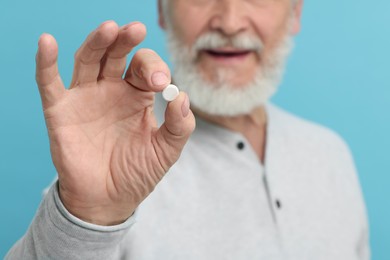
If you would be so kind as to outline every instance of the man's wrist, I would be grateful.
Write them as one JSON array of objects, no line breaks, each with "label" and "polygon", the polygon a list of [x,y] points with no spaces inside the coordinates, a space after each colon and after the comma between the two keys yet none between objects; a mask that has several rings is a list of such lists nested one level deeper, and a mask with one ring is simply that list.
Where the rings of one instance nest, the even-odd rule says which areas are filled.
[{"label": "man's wrist", "polygon": [[[120,225],[127,221],[134,213],[136,207],[128,207],[124,206],[120,207],[114,207],[110,205],[106,206],[81,206],[76,203],[71,203],[69,199],[65,198],[64,194],[58,186],[58,197],[64,208],[67,212],[83,222],[89,223],[94,225],[105,226],[113,226]],[[120,210],[117,209],[120,208]]]}]

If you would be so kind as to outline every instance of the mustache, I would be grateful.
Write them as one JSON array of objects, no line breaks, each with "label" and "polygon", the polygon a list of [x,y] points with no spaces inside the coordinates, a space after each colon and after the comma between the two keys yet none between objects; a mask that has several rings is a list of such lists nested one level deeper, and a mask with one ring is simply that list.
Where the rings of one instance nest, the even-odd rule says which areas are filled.
[{"label": "mustache", "polygon": [[232,36],[227,36],[219,32],[207,32],[199,37],[196,41],[192,47],[192,54],[195,55],[200,51],[207,49],[214,49],[226,47],[229,47],[241,50],[245,50],[254,51],[260,54],[264,47],[264,45],[261,39],[255,36],[240,34]]}]

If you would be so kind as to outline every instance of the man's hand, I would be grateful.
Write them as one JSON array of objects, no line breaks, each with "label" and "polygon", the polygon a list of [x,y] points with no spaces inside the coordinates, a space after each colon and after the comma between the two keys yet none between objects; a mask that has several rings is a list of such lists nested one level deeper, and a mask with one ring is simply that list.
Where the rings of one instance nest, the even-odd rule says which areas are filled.
[{"label": "man's hand", "polygon": [[146,196],[148,196],[167,171],[176,161],[195,126],[194,116],[189,109],[189,101],[186,94],[181,93],[177,99],[169,103],[165,115],[165,123],[158,129],[153,112],[154,92],[160,92],[170,81],[170,72],[168,67],[155,52],[145,49],[139,50],[134,56],[126,72],[126,56],[145,38],[146,30],[143,24],[135,22],[119,28],[114,22],[108,20],[91,33],[75,55],[75,64],[72,82],[69,89],[65,88],[60,77],[57,64],[58,48],[55,40],[51,35],[45,34],[40,37],[37,56],[36,77],[40,92],[49,136],[52,158],[59,175],[59,187],[61,199],[67,209],[74,215],[85,221],[102,225],[113,225],[125,221]]}]

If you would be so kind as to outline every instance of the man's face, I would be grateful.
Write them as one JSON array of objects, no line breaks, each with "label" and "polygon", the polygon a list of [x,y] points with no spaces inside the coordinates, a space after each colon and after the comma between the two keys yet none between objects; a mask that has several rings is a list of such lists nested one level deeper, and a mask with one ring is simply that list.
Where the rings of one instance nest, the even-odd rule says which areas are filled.
[{"label": "man's face", "polygon": [[[293,5],[291,0],[164,0],[168,1],[164,12],[160,12],[160,23],[167,31],[173,41],[177,43],[175,48],[192,50],[188,52],[174,53],[174,56],[185,56],[176,58],[176,60],[186,60],[196,71],[198,75],[204,82],[214,88],[218,88],[225,85],[235,91],[239,91],[254,83],[259,74],[266,74],[272,64],[279,62],[275,57],[280,49],[286,48],[286,40],[291,34],[295,34],[299,29],[300,4]],[[178,66],[184,64],[174,64]],[[280,58],[284,60],[285,56]]]}]

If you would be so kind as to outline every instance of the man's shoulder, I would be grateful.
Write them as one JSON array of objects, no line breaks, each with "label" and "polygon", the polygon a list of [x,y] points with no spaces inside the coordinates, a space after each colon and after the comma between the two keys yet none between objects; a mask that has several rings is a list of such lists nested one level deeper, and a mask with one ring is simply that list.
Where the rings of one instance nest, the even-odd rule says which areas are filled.
[{"label": "man's shoulder", "polygon": [[336,150],[340,152],[350,153],[348,146],[342,137],[335,131],[327,127],[294,114],[283,109],[273,104],[267,104],[267,111],[269,119],[269,130],[271,135],[274,134],[281,138],[286,142],[292,142],[296,144],[298,143],[304,146],[315,147],[315,149],[322,148],[328,151],[332,150]]}]

